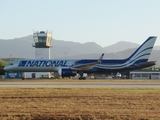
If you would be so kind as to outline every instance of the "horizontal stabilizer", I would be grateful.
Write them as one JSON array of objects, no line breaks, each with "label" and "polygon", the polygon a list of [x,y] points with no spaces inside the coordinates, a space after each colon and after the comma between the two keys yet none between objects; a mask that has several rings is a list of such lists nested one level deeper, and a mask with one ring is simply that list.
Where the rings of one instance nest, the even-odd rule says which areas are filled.
[{"label": "horizontal stabilizer", "polygon": [[155,62],[157,61],[150,61],[146,62],[134,65],[137,67],[143,67],[141,68],[145,67],[149,67],[155,65],[156,63]]}]

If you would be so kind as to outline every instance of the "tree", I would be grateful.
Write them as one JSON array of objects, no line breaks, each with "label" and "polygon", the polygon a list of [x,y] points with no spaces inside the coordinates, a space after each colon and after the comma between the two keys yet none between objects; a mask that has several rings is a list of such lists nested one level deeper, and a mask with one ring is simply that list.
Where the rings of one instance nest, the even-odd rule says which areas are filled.
[{"label": "tree", "polygon": [[0,68],[1,68],[5,67],[8,63],[2,60],[0,60]]}]

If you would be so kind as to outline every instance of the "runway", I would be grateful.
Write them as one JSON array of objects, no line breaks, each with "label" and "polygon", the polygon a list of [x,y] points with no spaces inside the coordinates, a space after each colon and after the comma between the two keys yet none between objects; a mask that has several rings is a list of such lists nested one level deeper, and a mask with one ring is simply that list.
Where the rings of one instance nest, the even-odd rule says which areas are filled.
[{"label": "runway", "polygon": [[68,87],[85,88],[106,88],[110,87],[114,88],[118,87],[123,88],[160,88],[160,82],[0,82],[0,88],[4,88],[17,87],[22,88],[39,87],[51,87],[55,88]]}]

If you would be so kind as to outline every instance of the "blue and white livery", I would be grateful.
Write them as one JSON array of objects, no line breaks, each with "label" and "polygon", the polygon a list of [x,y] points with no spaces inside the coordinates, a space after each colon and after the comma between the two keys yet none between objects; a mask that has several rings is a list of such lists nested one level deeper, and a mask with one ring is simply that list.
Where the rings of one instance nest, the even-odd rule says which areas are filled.
[{"label": "blue and white livery", "polygon": [[[74,76],[78,73],[84,73],[82,72],[89,73],[97,73],[112,72],[116,72],[132,70],[139,69],[152,66],[155,65],[155,61],[148,61],[150,55],[157,37],[153,36],[150,36],[131,56],[125,59],[103,59],[104,53],[101,55],[99,59],[82,59],[78,60],[72,59],[74,60],[68,60],[64,59],[60,60],[53,59],[47,60],[29,59],[12,61],[11,63],[4,68],[5,71],[20,72],[58,72],[60,76],[64,77],[67,76]],[[84,76],[80,75],[80,79],[82,79],[82,77]]]}]

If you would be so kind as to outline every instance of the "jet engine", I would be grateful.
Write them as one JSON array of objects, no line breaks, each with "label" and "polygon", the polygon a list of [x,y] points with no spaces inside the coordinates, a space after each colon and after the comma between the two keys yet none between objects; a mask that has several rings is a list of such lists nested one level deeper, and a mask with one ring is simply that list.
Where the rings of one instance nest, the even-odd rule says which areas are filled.
[{"label": "jet engine", "polygon": [[72,71],[74,70],[67,68],[69,69],[63,68],[61,69],[59,69],[58,72],[60,76],[65,77],[74,76],[78,73],[76,71]]}]

